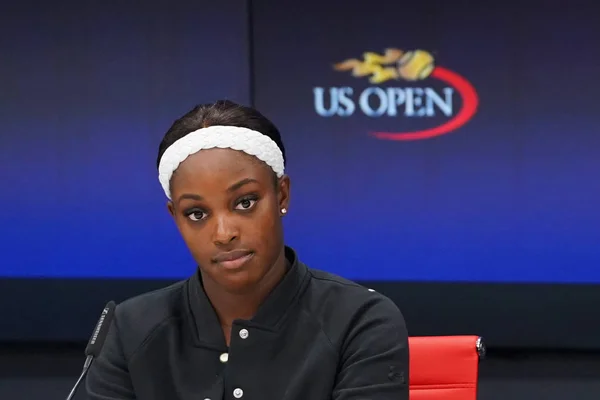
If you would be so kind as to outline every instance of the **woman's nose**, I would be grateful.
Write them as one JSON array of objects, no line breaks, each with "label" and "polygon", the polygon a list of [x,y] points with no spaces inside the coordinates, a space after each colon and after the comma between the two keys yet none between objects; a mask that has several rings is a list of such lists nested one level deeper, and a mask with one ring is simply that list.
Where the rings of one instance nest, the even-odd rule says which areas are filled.
[{"label": "woman's nose", "polygon": [[239,236],[239,232],[232,218],[224,215],[222,216],[217,216],[215,219],[215,224],[213,236],[213,242],[218,245],[222,245],[227,244],[235,240]]}]

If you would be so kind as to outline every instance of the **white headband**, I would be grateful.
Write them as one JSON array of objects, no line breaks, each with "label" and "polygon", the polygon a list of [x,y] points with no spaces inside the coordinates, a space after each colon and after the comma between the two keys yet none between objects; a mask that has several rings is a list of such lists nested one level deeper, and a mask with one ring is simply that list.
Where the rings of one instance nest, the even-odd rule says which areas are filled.
[{"label": "white headband", "polygon": [[246,128],[234,126],[210,126],[192,132],[177,141],[167,148],[161,158],[158,169],[160,183],[167,197],[171,200],[170,187],[170,181],[174,172],[185,159],[203,149],[220,148],[228,148],[241,151],[254,156],[271,167],[279,178],[284,174],[284,161],[282,152],[275,142],[267,136],[259,132]]}]

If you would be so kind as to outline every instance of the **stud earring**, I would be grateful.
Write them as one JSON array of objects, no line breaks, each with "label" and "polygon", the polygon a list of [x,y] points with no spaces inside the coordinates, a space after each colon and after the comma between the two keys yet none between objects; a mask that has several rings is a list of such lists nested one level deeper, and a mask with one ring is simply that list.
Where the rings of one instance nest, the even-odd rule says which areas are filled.
[{"label": "stud earring", "polygon": [[287,213],[287,209],[286,208],[282,208],[281,211],[281,213],[285,215]]}]

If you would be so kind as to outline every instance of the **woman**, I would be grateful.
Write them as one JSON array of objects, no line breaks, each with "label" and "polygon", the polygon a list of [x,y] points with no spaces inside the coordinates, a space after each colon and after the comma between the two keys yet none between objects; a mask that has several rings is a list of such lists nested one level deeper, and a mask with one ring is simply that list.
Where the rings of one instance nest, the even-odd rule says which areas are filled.
[{"label": "woman", "polygon": [[90,369],[86,383],[88,398],[95,400],[137,399],[142,400],[252,399],[269,400],[408,400],[408,336],[403,318],[397,307],[386,297],[334,275],[308,268],[284,242],[282,223],[290,205],[290,178],[284,174],[285,151],[277,128],[257,111],[225,100],[214,104],[198,106],[174,123],[160,144],[158,159],[159,180],[168,199],[167,208],[198,265],[198,271],[188,279],[163,289],[133,298],[119,305],[102,352]]}]

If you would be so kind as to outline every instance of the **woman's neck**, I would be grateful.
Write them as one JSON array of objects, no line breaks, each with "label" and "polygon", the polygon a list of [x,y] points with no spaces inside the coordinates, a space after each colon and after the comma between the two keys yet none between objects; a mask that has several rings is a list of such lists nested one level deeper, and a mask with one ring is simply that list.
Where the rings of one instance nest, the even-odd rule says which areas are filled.
[{"label": "woman's neck", "polygon": [[281,255],[263,278],[253,287],[246,291],[237,293],[225,290],[214,281],[206,278],[203,274],[203,284],[205,292],[215,310],[223,328],[230,330],[234,320],[239,319],[243,319],[248,320],[254,317],[262,303],[275,287],[284,277],[288,269],[287,262],[284,250]]}]

